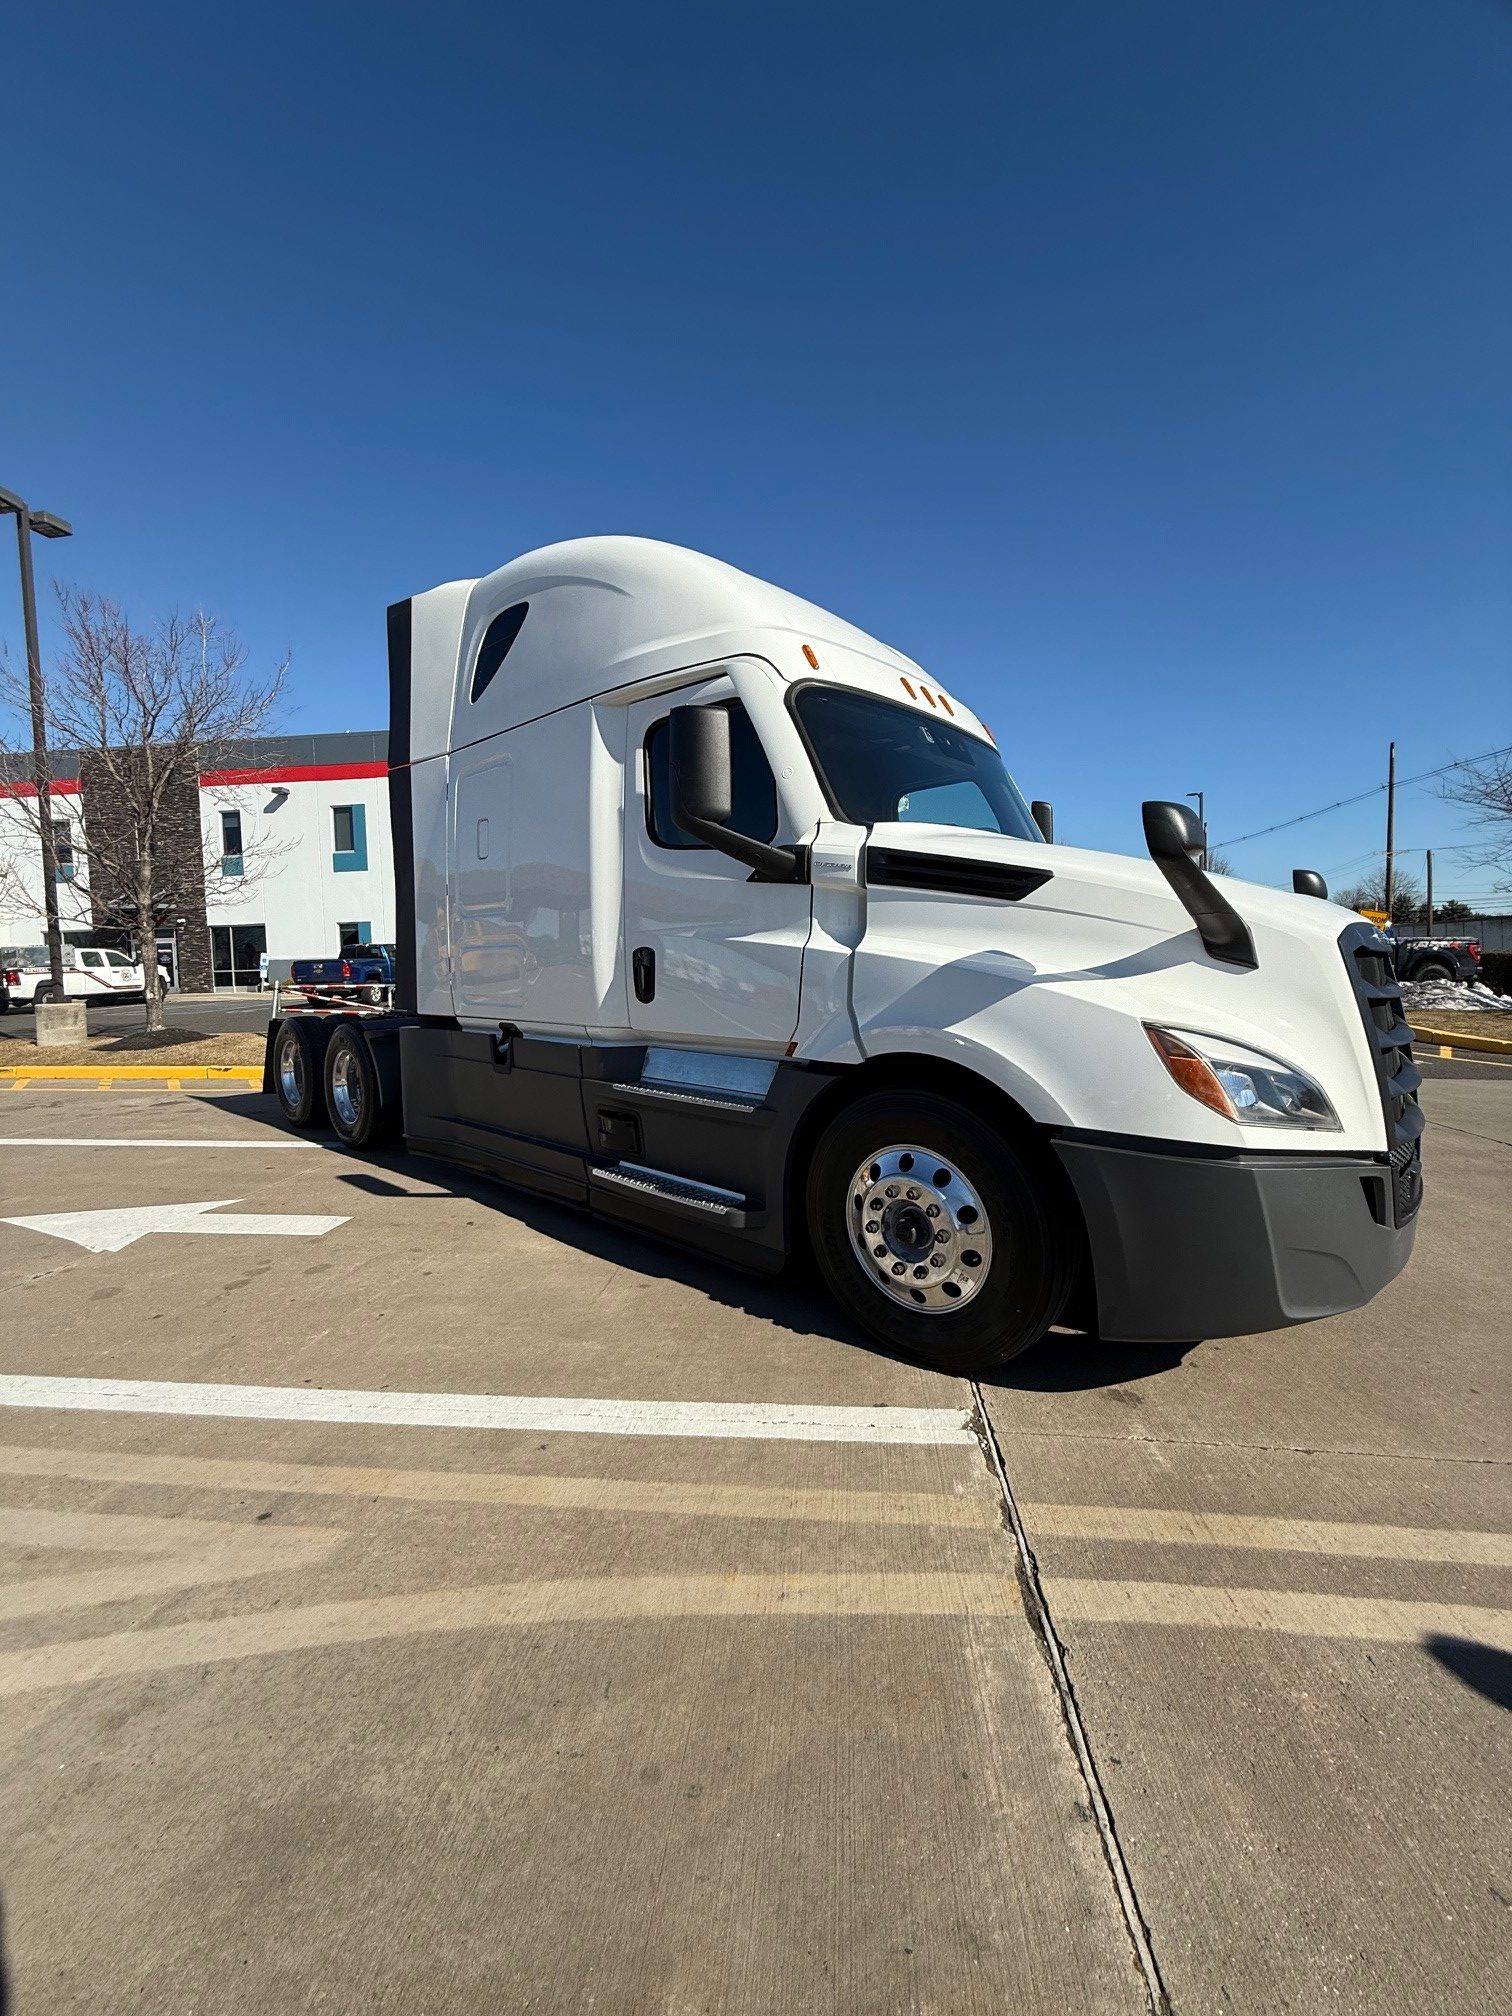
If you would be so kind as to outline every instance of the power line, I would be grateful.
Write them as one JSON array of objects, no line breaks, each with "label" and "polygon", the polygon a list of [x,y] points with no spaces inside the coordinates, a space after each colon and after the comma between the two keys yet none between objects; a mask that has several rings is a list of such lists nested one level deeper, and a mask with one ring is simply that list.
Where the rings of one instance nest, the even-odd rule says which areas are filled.
[{"label": "power line", "polygon": [[[1336,810],[1365,801],[1386,791],[1387,785],[1383,782],[1361,792],[1247,834],[1215,842],[1215,848],[1234,846],[1286,829]],[[1457,769],[1512,753],[1512,744],[1467,758],[1458,759],[1398,781],[1399,790]]]}]

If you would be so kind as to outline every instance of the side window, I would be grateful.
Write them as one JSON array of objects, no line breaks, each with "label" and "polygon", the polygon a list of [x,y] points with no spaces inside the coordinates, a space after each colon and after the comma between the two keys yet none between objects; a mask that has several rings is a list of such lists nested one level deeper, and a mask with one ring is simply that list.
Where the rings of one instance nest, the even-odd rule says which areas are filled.
[{"label": "side window", "polygon": [[476,703],[493,679],[518,636],[528,612],[528,602],[522,602],[503,611],[491,621],[481,641],[470,687],[470,702]]},{"label": "side window", "polygon": [[[774,839],[779,819],[775,779],[750,718],[739,702],[729,704],[732,721],[732,828],[748,837],[768,842]],[[670,722],[665,717],[651,728],[645,741],[647,822],[654,843],[665,848],[696,848],[704,844],[684,832],[673,819],[670,750]]]},{"label": "side window", "polygon": [[80,961],[83,966],[93,969],[101,968],[105,963],[102,955],[98,950],[86,949],[80,952]]},{"label": "side window", "polygon": [[134,963],[123,954],[117,951],[106,949],[104,953],[104,959],[109,967],[129,969]]}]

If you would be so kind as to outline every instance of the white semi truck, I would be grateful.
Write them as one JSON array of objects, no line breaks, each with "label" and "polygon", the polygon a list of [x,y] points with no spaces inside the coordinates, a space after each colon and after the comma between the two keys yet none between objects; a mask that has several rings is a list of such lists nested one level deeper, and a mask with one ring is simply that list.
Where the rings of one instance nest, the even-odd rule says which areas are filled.
[{"label": "white semi truck", "polygon": [[646,539],[567,541],[390,608],[390,772],[399,944],[395,1011],[278,1016],[269,1027],[266,1083],[296,1127],[328,1123],[353,1148],[401,1133],[408,1147],[763,1270],[808,1247],[841,1306],[871,1335],[933,1364],[977,1371],[1014,1357],[1061,1320],[1129,1341],[1245,1334],[1361,1306],[1407,1263],[1422,1193],[1418,1077],[1384,939],[1299,870],[1294,894],[1209,877],[1196,865],[1204,835],[1183,806],[1144,805],[1149,862],[1053,843],[1049,806],[1027,804],[976,714],[919,665],[821,609],[701,554]]}]

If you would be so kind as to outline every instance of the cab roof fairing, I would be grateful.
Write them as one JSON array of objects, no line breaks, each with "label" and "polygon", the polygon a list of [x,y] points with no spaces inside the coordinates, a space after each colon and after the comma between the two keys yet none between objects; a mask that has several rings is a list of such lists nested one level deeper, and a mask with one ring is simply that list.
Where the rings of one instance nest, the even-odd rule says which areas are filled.
[{"label": "cab roof fairing", "polygon": [[[410,759],[421,759],[664,673],[743,655],[767,656],[786,677],[825,676],[930,710],[919,689],[940,689],[914,661],[822,608],[711,557],[661,541],[605,536],[564,542],[527,554],[477,581],[452,583],[412,598]],[[500,613],[524,600],[533,606],[502,668],[476,704],[469,697],[470,670],[487,627]],[[960,726],[983,733],[970,711],[952,700],[945,712]],[[804,642],[820,657],[817,672],[798,657]]]}]

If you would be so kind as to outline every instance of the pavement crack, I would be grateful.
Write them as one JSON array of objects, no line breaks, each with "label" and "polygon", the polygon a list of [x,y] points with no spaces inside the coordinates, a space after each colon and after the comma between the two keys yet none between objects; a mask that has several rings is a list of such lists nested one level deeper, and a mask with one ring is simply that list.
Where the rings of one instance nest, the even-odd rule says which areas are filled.
[{"label": "pavement crack", "polygon": [[1153,2016],[1171,2016],[1172,2005],[1153,1948],[1150,1929],[1138,1897],[1093,1753],[1088,1732],[1046,1596],[980,1383],[969,1381],[973,1402],[969,1425],[998,1484],[1004,1523],[1015,1545],[1015,1570],[1024,1613],[1037,1640],[1057,1695],[1063,1723],[1082,1781],[1138,1972]]}]

